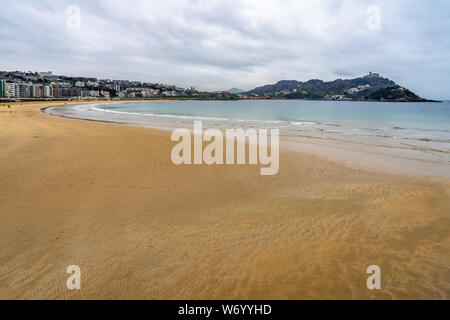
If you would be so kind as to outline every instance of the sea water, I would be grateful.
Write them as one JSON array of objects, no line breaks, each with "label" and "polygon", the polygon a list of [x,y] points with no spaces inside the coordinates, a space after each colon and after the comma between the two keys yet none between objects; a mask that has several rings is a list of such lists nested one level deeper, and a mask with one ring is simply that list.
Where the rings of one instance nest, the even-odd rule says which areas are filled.
[{"label": "sea water", "polygon": [[124,123],[134,125],[169,129],[179,127],[192,128],[194,121],[202,121],[205,128],[280,128],[280,135],[349,143],[355,145],[364,145],[377,146],[398,151],[414,151],[418,160],[436,161],[442,164],[450,165],[450,102],[434,103],[406,103],[372,102],[276,100],[255,100],[253,101],[164,101],[130,102],[103,104],[71,105],[62,107],[50,108],[48,112],[55,115],[77,118]]}]

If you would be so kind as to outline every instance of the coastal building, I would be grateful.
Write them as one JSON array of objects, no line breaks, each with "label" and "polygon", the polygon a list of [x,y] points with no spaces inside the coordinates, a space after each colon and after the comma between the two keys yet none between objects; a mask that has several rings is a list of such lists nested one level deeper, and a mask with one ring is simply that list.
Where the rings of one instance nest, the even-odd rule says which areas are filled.
[{"label": "coastal building", "polygon": [[369,72],[369,75],[368,75],[364,77],[371,78],[375,78],[380,77],[380,74],[379,73],[375,73]]},{"label": "coastal building", "polygon": [[154,90],[149,88],[145,88],[141,90],[141,96],[145,98],[150,97],[154,95]]},{"label": "coastal building", "polygon": [[6,97],[6,81],[4,80],[0,80],[0,96],[1,98]]},{"label": "coastal building", "polygon": [[28,83],[23,83],[19,86],[22,88],[21,91],[21,97],[26,98],[31,98],[31,90],[32,84]]},{"label": "coastal building", "polygon": [[25,91],[26,85],[22,82],[16,82],[15,85],[16,97],[19,98],[25,98]]},{"label": "coastal building", "polygon": [[163,90],[162,95],[167,96],[171,96],[173,97],[177,95],[176,91],[164,91]]},{"label": "coastal building", "polygon": [[119,92],[118,95],[119,98],[122,99],[128,98],[128,96],[127,92]]},{"label": "coastal building", "polygon": [[60,81],[62,82],[52,84],[55,86],[57,85],[59,87],[64,88],[68,88],[70,87],[70,83],[64,81]]},{"label": "coastal building", "polygon": [[82,81],[76,81],[74,85],[77,87],[85,87],[85,83]]},{"label": "coastal building", "polygon": [[90,96],[93,97],[98,97],[100,96],[100,92],[97,90],[91,90],[90,92]]},{"label": "coastal building", "polygon": [[48,85],[44,85],[43,88],[43,97],[46,98],[52,98],[53,96],[53,92],[52,87]]},{"label": "coastal building", "polygon": [[357,88],[351,88],[346,91],[348,94],[355,94],[359,92],[359,89]]},{"label": "coastal building", "polygon": [[37,82],[39,79],[39,77],[35,75],[26,75],[25,77],[24,75],[24,79],[28,81],[35,82]]},{"label": "coastal building", "polygon": [[358,93],[366,90],[370,88],[371,86],[367,84],[368,85],[360,85],[357,87],[351,88],[346,90],[346,93],[350,94],[350,95]]},{"label": "coastal building", "polygon": [[84,91],[89,92],[86,90],[82,90],[78,88],[61,88],[61,93],[60,91],[61,97],[67,98],[68,97],[78,97],[82,96],[82,92]]},{"label": "coastal building", "polygon": [[333,100],[340,101],[345,100],[345,95],[337,94],[329,94],[324,97],[325,100]]},{"label": "coastal building", "polygon": [[52,87],[52,94],[53,98],[58,98],[62,97],[62,89],[57,87]]},{"label": "coastal building", "polygon": [[27,86],[29,86],[29,85],[22,82],[12,82],[10,83],[6,83],[6,95],[11,98],[14,97],[18,98],[23,97],[27,97],[26,95],[29,90],[27,90]]},{"label": "coastal building", "polygon": [[44,78],[42,77],[49,76],[53,76],[53,75],[52,71],[47,71],[49,72],[39,72],[39,77]]},{"label": "coastal building", "polygon": [[56,76],[45,76],[41,78],[44,80],[49,81],[59,81],[60,79]]},{"label": "coastal building", "polygon": [[142,98],[142,93],[140,92],[130,92],[128,95],[129,98]]},{"label": "coastal building", "polygon": [[91,87],[98,87],[99,85],[99,83],[98,82],[88,81],[86,82],[86,86]]},{"label": "coastal building", "polygon": [[11,98],[16,97],[15,83],[6,83],[6,96],[7,98]]},{"label": "coastal building", "polygon": [[41,93],[40,86],[38,85],[32,85],[31,88],[31,98],[39,98],[41,97]]},{"label": "coastal building", "polygon": [[109,91],[105,91],[103,90],[100,92],[101,96],[102,96],[109,99],[110,98],[110,94]]},{"label": "coastal building", "polygon": [[40,71],[39,76],[42,80],[51,81],[57,81],[60,79],[57,76],[53,75],[51,71],[47,71],[49,72],[41,72]]}]

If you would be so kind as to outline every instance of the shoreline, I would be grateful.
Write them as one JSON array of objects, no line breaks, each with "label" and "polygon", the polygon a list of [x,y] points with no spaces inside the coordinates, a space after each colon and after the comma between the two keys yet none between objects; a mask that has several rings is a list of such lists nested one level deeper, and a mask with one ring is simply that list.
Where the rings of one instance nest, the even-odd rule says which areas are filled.
[{"label": "shoreline", "polygon": [[[318,137],[285,135],[280,135],[280,146],[282,149],[296,152],[303,152],[322,157],[335,162],[360,169],[382,173],[412,176],[437,177],[450,178],[450,165],[440,162],[415,158],[411,152],[397,155],[393,151],[387,154],[385,146],[367,145],[358,146],[359,143]],[[166,125],[143,125],[111,120],[97,119],[92,119],[84,117],[73,117],[62,115],[55,115],[44,111],[53,106],[49,106],[40,110],[41,112],[52,116],[65,118],[132,126],[151,128],[157,130],[172,131],[177,127]],[[178,101],[176,100],[155,100],[155,102],[168,101]],[[129,101],[135,103],[144,102],[140,100]],[[110,103],[106,101],[104,102],[91,102],[94,103]],[[121,103],[120,100],[112,103]],[[78,105],[84,105],[83,102]]]},{"label": "shoreline", "polygon": [[[301,99],[291,98],[293,99],[285,98],[269,98],[265,99],[261,98],[250,99],[212,99],[190,98],[174,97],[173,99],[165,97],[158,97],[156,98],[139,99],[101,100],[76,100],[78,102],[102,101],[106,102],[110,101],[119,102],[139,102],[162,101],[271,101],[319,101],[348,102],[371,102],[378,103],[382,102],[399,103],[442,103],[448,100],[439,100],[427,99],[414,101],[394,100],[385,99],[383,100],[337,100],[315,99]],[[5,101],[0,99],[0,104],[17,103],[30,103],[37,102],[41,103],[56,102],[71,102],[75,100],[25,100]]]},{"label": "shoreline", "polygon": [[[161,130],[55,117],[40,112],[41,103],[0,111],[0,254],[0,299],[190,299],[375,299],[448,299],[450,295],[450,236],[450,180],[446,178],[411,177],[370,172],[305,153],[280,150],[280,174],[262,178],[256,166],[174,166],[170,159],[170,134]],[[65,287],[68,265],[79,265],[82,273],[82,291],[70,291]],[[379,265],[382,272],[382,290],[367,290],[368,265]]]}]

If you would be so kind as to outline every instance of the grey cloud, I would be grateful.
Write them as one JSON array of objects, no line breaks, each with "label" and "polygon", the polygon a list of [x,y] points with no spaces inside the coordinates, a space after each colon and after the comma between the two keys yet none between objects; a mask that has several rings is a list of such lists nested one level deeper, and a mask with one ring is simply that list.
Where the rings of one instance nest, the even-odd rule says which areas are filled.
[{"label": "grey cloud", "polygon": [[[426,2],[417,0],[382,1],[330,0],[281,1],[259,0],[234,1],[190,0],[146,1],[142,0],[120,1],[86,1],[24,0],[5,2],[0,13],[1,69],[50,70],[65,74],[164,82],[210,90],[223,89],[236,86],[247,89],[263,84],[275,82],[284,77],[288,79],[307,80],[311,78],[330,79],[357,76],[370,71],[379,72],[429,98],[450,98],[449,82],[450,40],[447,34],[450,27],[448,2],[439,0]],[[82,14],[82,27],[79,31],[66,29],[67,7],[73,4],[80,6]],[[368,6],[375,4],[381,8],[382,30],[369,30],[366,25]]]}]

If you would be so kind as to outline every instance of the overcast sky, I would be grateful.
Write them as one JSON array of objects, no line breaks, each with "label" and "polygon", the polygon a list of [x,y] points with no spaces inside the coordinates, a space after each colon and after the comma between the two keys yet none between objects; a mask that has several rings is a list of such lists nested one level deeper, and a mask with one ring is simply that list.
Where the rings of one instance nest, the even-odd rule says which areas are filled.
[{"label": "overcast sky", "polygon": [[[450,99],[450,4],[448,0],[393,0],[380,1],[342,0],[249,1],[181,0],[152,1],[148,0],[105,0],[101,1],[83,0],[17,0],[2,1],[0,13],[0,70],[53,71],[57,74],[166,83],[206,90],[220,90],[235,87],[247,89],[285,79],[294,80],[350,78],[366,74],[370,71],[377,72],[427,98]],[[80,9],[81,24],[77,30],[76,17],[67,11],[70,5],[77,5]],[[367,10],[372,5],[379,6],[379,20],[377,10]]]}]

